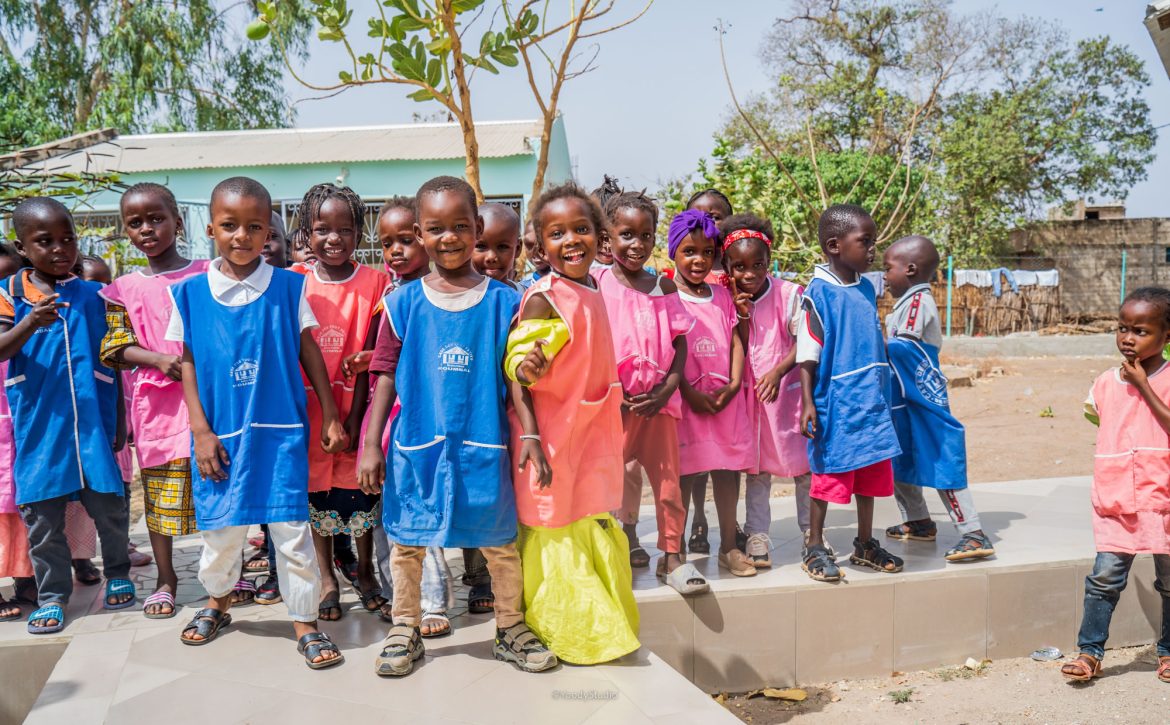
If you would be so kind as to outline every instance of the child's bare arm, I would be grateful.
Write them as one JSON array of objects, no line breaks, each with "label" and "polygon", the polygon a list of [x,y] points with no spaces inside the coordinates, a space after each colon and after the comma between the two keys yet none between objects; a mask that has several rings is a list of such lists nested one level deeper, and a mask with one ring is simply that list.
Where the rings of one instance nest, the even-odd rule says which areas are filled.
[{"label": "child's bare arm", "polygon": [[743,343],[738,334],[733,334],[731,342],[730,382],[716,393],[716,412],[723,410],[740,391],[746,363],[746,357]]},{"label": "child's bare arm", "polygon": [[322,412],[321,446],[328,453],[336,453],[343,449],[347,444],[345,431],[339,420],[337,408],[333,398],[331,386],[323,357],[311,333],[311,329],[304,329],[301,333],[300,363],[318,399]]},{"label": "child's bare arm", "polygon": [[524,471],[530,461],[535,467],[541,488],[549,486],[552,481],[552,470],[543,451],[539,428],[532,405],[531,394],[525,386],[510,382],[509,386],[511,397],[522,431],[521,443],[517,459],[518,470]]},{"label": "child's bare arm", "polygon": [[33,305],[33,310],[15,325],[7,323],[0,325],[0,361],[9,360],[17,354],[25,343],[38,328],[52,325],[59,317],[57,310],[68,306],[68,303],[58,303],[59,293],[44,297]]},{"label": "child's bare arm", "polygon": [[673,340],[674,358],[665,378],[652,390],[648,393],[633,396],[628,398],[630,402],[630,411],[637,415],[648,417],[655,415],[668,403],[670,398],[678,387],[681,380],[686,361],[687,351],[686,339],[685,335],[678,335]]},{"label": "child's bare arm", "polygon": [[796,354],[796,346],[793,346],[776,367],[764,374],[756,384],[756,393],[759,400],[765,403],[771,403],[778,398],[780,380],[795,366]]},{"label": "child's bare arm", "polygon": [[[354,396],[350,412],[344,424],[346,432],[349,437],[349,445],[346,451],[355,451],[358,444],[362,421],[367,408],[369,395],[368,359],[363,370],[356,375],[354,383]],[[379,318],[375,317],[370,322],[363,345],[363,352],[372,351],[376,340]]]},{"label": "child's bare arm", "polygon": [[802,397],[801,434],[808,438],[814,438],[816,434],[817,418],[813,393],[816,384],[818,363],[814,361],[808,361],[800,363],[800,373]]},{"label": "child's bare arm", "polygon": [[369,411],[369,420],[364,442],[364,448],[358,471],[359,483],[363,491],[369,494],[376,494],[381,491],[385,476],[385,455],[382,449],[382,439],[391,408],[396,396],[395,376],[393,371],[378,373],[377,382]]},{"label": "child's bare arm", "polygon": [[1121,377],[1136,387],[1161,427],[1166,433],[1170,435],[1170,406],[1164,401],[1159,398],[1149,383],[1147,375],[1140,361],[1124,359],[1121,368]]},{"label": "child's bare arm", "polygon": [[182,385],[192,434],[195,463],[200,476],[206,479],[221,481],[228,477],[222,466],[230,465],[230,459],[220,440],[211,427],[200,399],[199,395],[193,356],[189,348],[185,344],[182,359]]}]

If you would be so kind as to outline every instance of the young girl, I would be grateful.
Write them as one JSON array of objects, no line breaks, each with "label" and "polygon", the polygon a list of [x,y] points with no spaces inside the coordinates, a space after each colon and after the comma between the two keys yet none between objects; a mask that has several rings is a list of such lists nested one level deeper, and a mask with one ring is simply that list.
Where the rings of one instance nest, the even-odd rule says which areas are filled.
[{"label": "young girl", "polygon": [[[708,584],[694,566],[685,563],[682,553],[685,514],[680,489],[677,426],[683,408],[678,389],[686,359],[686,336],[695,322],[682,305],[674,281],[649,274],[644,268],[653,248],[657,223],[657,206],[641,192],[624,192],[610,198],[606,208],[615,262],[612,267],[595,271],[610,322],[624,399],[622,415],[624,435],[623,454],[626,465],[636,460],[647,473],[654,493],[658,533],[658,547],[663,553],[656,574],[684,596],[708,590]],[[637,544],[636,524],[641,501],[641,471],[626,467],[622,512],[633,566],[648,565],[648,554]]]},{"label": "young girl", "polygon": [[[610,512],[622,506],[621,390],[604,300],[589,273],[604,220],[600,208],[582,189],[570,183],[549,188],[534,204],[532,212],[535,229],[553,273],[536,281],[521,300],[520,322],[510,337],[504,370],[519,385],[512,385],[511,445],[523,567],[526,622],[559,658],[574,664],[594,664],[613,660],[637,649],[638,611],[633,597],[628,545]],[[520,344],[527,329],[531,333],[528,345]]]},{"label": "young girl", "polygon": [[172,558],[172,538],[196,532],[190,473],[190,434],[181,381],[181,344],[164,340],[170,309],[168,288],[176,282],[206,272],[207,262],[186,260],[174,244],[184,225],[174,196],[165,186],[142,182],[129,188],[122,197],[120,207],[124,228],[132,244],[147,256],[147,270],[123,275],[100,292],[106,302],[108,331],[102,341],[100,354],[102,363],[123,371],[128,390],[127,416],[142,474],[146,522],[158,570],[156,591],[143,602],[146,618],[170,618],[176,613],[174,597],[178,581]]},{"label": "young girl", "polygon": [[[694,515],[692,521],[690,537],[687,542],[688,550],[694,553],[706,554],[710,552],[708,536],[709,527],[705,511],[707,477],[703,476],[692,481],[691,490],[691,499],[694,505]],[[694,193],[687,202],[686,210],[694,210],[707,213],[714,221],[716,225],[734,212],[730,202],[723,193],[713,188],[707,188]],[[723,286],[725,275],[720,266],[713,265],[704,281],[708,284]],[[737,523],[736,528],[735,545],[742,550],[745,542]],[[717,247],[715,257],[721,257]],[[721,528],[721,533],[727,530]]]},{"label": "young girl", "polygon": [[[699,210],[686,210],[672,219],[668,237],[668,252],[675,265],[675,280],[683,307],[695,318],[695,326],[686,338],[688,345],[684,374],[680,389],[685,403],[678,429],[682,499],[685,510],[693,487],[705,486],[709,474],[712,480],[721,535],[719,564],[737,576],[754,576],[757,570],[737,547],[735,538],[739,472],[755,465],[754,442],[748,422],[744,397],[740,395],[744,364],[744,348],[738,331],[734,298],[726,288],[705,282],[716,260],[720,234],[712,217]],[[704,504],[699,498],[695,507],[700,510]]]},{"label": "young girl", "polygon": [[745,495],[747,545],[746,554],[755,567],[771,567],[769,530],[771,521],[770,492],[772,475],[795,478],[798,522],[806,537],[809,527],[809,468],[806,443],[799,430],[801,395],[798,370],[795,365],[795,327],[802,289],[799,285],[769,275],[770,253],[773,231],[770,223],[751,214],[737,214],[726,218],[719,227],[724,234],[724,260],[742,324],[748,331],[745,379],[750,425],[756,437],[750,448],[758,455],[748,470]]},{"label": "young girl", "polygon": [[1099,426],[1092,488],[1093,530],[1097,553],[1093,571],[1085,580],[1084,614],[1078,637],[1079,656],[1062,667],[1062,675],[1072,680],[1089,680],[1099,676],[1112,613],[1125,586],[1136,554],[1154,554],[1156,588],[1162,595],[1162,624],[1156,646],[1158,658],[1157,678],[1170,683],[1170,583],[1170,492],[1167,488],[1170,466],[1167,442],[1170,431],[1170,374],[1161,352],[1170,339],[1170,290],[1148,287],[1135,290],[1126,297],[1119,313],[1116,344],[1124,359],[1120,367],[1107,370],[1096,379],[1086,404],[1086,417]]},{"label": "young girl", "polygon": [[[310,519],[323,584],[318,616],[327,622],[341,619],[340,586],[334,571],[334,534],[343,533],[354,537],[358,555],[358,571],[355,589],[366,612],[379,613],[387,604],[373,573],[373,538],[365,535],[376,525],[378,498],[362,492],[358,484],[355,451],[368,398],[367,374],[356,375],[356,382],[346,379],[342,369],[342,360],[372,343],[377,322],[376,309],[390,281],[384,273],[356,263],[352,258],[360,237],[366,206],[353,190],[327,183],[314,186],[305,195],[300,206],[301,227],[316,260],[305,276],[305,297],[320,325],[312,331],[323,356],[337,409],[351,443],[347,450],[332,455],[315,446],[309,446],[309,487]],[[322,422],[320,402],[307,385],[310,435],[318,436]]]}]

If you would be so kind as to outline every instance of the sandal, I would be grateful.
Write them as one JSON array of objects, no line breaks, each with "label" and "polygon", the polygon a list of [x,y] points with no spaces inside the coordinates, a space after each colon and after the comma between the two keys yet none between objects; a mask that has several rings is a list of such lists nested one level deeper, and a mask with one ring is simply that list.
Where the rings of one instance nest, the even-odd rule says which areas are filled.
[{"label": "sandal", "polygon": [[935,541],[937,534],[937,527],[933,521],[927,523],[908,521],[901,524],[889,527],[885,530],[885,534],[888,538],[905,541],[909,540],[929,542]]},{"label": "sandal", "polygon": [[1156,674],[1160,682],[1170,683],[1170,656],[1158,656],[1158,666]]},{"label": "sandal", "polygon": [[415,661],[422,657],[425,651],[418,628],[403,624],[397,624],[392,626],[383,642],[383,647],[376,660],[376,673],[381,676],[404,676],[411,673]]},{"label": "sandal", "polygon": [[[133,582],[127,579],[112,579],[107,582],[103,605],[106,610],[117,610],[133,606],[136,602],[136,591]],[[117,601],[111,602],[111,598],[119,597],[126,594],[130,594],[129,598],[123,601]]]},{"label": "sandal", "polygon": [[896,573],[902,571],[904,563],[902,559],[893,555],[881,547],[876,539],[871,538],[863,544],[859,539],[854,538],[854,552],[850,557],[850,563],[868,567],[883,573]]},{"label": "sandal", "polygon": [[[229,613],[210,608],[205,608],[197,611],[191,621],[182,630],[180,639],[183,644],[194,646],[203,646],[216,638],[221,630],[231,624],[232,618]],[[203,639],[192,639],[181,636],[189,632],[193,632]]]},{"label": "sandal", "polygon": [[844,574],[836,564],[834,558],[830,556],[826,546],[812,546],[807,549],[805,557],[800,566],[812,580],[826,582],[837,582],[844,578]]},{"label": "sandal", "polygon": [[958,544],[947,551],[944,558],[948,561],[956,561],[985,558],[995,554],[995,550],[988,537],[982,531],[978,531],[963,535]]},{"label": "sandal", "polygon": [[[62,606],[57,603],[51,603],[40,607],[30,614],[28,619],[27,630],[30,634],[49,634],[61,631],[65,625],[65,618]],[[36,625],[37,621],[46,621],[51,619],[56,621],[56,625]]]},{"label": "sandal", "polygon": [[[330,639],[328,635],[322,632],[312,632],[304,635],[297,642],[298,653],[302,654],[308,667],[315,670],[334,666],[342,663],[345,659],[339,648]],[[321,656],[325,652],[336,652],[337,656],[314,662],[316,658]]]},{"label": "sandal", "polygon": [[231,604],[233,607],[244,606],[255,603],[256,586],[250,581],[241,577],[236,583],[231,591]]},{"label": "sandal", "polygon": [[741,577],[746,577],[757,576],[758,570],[743,552],[733,548],[730,552],[718,554],[718,562],[720,566],[726,569],[736,576]]},{"label": "sandal", "polygon": [[101,574],[97,568],[90,559],[73,559],[72,562],[76,580],[83,585],[89,586],[97,584],[101,581]]},{"label": "sandal", "polygon": [[[448,617],[443,613],[423,613],[420,628],[420,636],[424,638],[436,638],[445,636],[452,633],[452,628]],[[430,627],[430,632],[422,631],[424,627]],[[437,629],[435,623],[439,623]]]},{"label": "sandal", "polygon": [[493,647],[493,653],[496,659],[514,664],[522,670],[528,672],[540,672],[557,666],[558,662],[557,658],[547,647],[528,627],[524,622],[520,622],[506,629],[497,629]]},{"label": "sandal", "polygon": [[259,605],[270,605],[282,602],[282,596],[279,590],[278,580],[275,575],[270,575],[265,580],[258,588],[254,598],[254,602]]},{"label": "sandal", "polygon": [[470,587],[468,598],[468,611],[472,614],[481,614],[492,613],[494,610],[495,599],[490,584],[477,584]]},{"label": "sandal", "polygon": [[268,557],[266,552],[258,552],[244,562],[244,571],[247,573],[260,573],[267,572],[270,567]]},{"label": "sandal", "polygon": [[687,542],[688,549],[693,553],[706,554],[710,554],[710,545],[708,537],[708,526],[705,524],[699,524],[693,528],[692,533]]},{"label": "sandal", "polygon": [[[149,619],[166,619],[173,618],[177,612],[174,595],[168,591],[158,590],[153,593],[144,600],[143,605],[143,612],[145,617]],[[164,605],[169,607],[169,611],[153,612],[148,612],[147,609],[155,605]]]},{"label": "sandal", "polygon": [[[14,601],[7,600],[0,596],[0,622],[14,621],[22,617],[23,613],[19,605]],[[10,612],[7,614],[2,614],[6,611]]]},{"label": "sandal", "polygon": [[630,564],[632,568],[648,568],[650,563],[651,558],[647,551],[642,546],[638,546],[630,550]]},{"label": "sandal", "polygon": [[363,591],[359,586],[355,586],[355,590],[365,611],[369,613],[378,613],[381,609],[388,601],[382,594],[381,588],[377,586],[373,587],[368,593]]},{"label": "sandal", "polygon": [[[1100,675],[1101,669],[1101,663],[1099,659],[1086,653],[1079,653],[1076,658],[1062,666],[1061,674],[1071,681],[1089,681]],[[1161,666],[1158,673],[1161,680]]]},{"label": "sandal", "polygon": [[693,564],[685,562],[669,573],[665,572],[665,555],[656,572],[657,576],[683,596],[691,596],[709,591],[710,585]]},{"label": "sandal", "polygon": [[[340,620],[344,613],[340,605],[340,597],[339,593],[334,593],[327,598],[321,601],[318,608],[318,619],[331,622]],[[332,610],[337,612],[336,616],[331,615]]]}]

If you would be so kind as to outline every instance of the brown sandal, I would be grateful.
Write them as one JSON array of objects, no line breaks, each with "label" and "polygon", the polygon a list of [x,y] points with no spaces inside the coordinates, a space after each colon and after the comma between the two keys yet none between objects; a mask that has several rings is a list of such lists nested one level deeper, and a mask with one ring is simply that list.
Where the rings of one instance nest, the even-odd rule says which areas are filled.
[{"label": "brown sandal", "polygon": [[[1101,662],[1095,657],[1086,653],[1080,653],[1076,658],[1061,668],[1061,674],[1073,681],[1088,681],[1100,675],[1101,669]],[[1161,668],[1158,674],[1161,678]]]},{"label": "brown sandal", "polygon": [[1160,656],[1158,659],[1157,677],[1161,682],[1170,683],[1170,656]]}]

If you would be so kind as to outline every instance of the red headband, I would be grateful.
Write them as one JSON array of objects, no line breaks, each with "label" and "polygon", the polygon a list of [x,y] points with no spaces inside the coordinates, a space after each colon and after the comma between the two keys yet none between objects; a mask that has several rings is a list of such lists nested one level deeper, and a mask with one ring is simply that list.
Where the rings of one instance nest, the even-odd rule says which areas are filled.
[{"label": "red headband", "polygon": [[724,252],[734,243],[741,240],[754,238],[762,241],[766,247],[770,247],[771,241],[763,234],[757,231],[750,229],[741,229],[728,234],[724,239],[722,248]]}]

